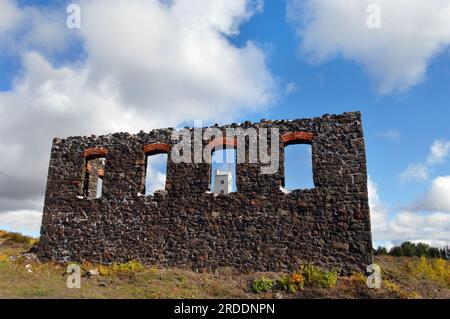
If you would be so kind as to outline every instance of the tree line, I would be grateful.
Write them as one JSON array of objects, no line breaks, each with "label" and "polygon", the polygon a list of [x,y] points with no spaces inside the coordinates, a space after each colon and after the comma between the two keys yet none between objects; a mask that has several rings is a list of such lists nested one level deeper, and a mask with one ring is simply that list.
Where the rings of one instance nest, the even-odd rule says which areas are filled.
[{"label": "tree line", "polygon": [[388,251],[386,247],[379,246],[377,249],[374,249],[374,255],[388,255],[400,257],[400,256],[413,257],[413,256],[422,257],[422,256],[430,258],[440,258],[448,260],[450,259],[450,246],[439,248],[430,246],[430,245],[420,242],[416,244],[408,241],[407,241],[398,246],[394,246]]}]

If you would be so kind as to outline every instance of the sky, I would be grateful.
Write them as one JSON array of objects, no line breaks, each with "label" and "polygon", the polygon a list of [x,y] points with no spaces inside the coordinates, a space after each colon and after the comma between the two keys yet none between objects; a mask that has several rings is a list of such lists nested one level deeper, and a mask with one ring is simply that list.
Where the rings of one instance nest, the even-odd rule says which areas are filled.
[{"label": "sky", "polygon": [[[38,236],[52,138],[123,131],[136,132],[160,127],[193,125],[195,120],[202,120],[204,125],[265,119],[297,119],[358,110],[362,112],[369,178],[368,184],[374,245],[392,246],[407,240],[440,246],[450,244],[450,58],[450,2],[446,0],[232,0],[164,0],[28,1],[0,0],[0,165],[0,228]],[[286,167],[291,177],[285,188],[311,187],[310,150],[301,147],[289,150]],[[150,172],[156,190],[164,184],[164,159],[155,159]],[[67,6],[72,3],[79,4],[81,28],[67,28]]]}]

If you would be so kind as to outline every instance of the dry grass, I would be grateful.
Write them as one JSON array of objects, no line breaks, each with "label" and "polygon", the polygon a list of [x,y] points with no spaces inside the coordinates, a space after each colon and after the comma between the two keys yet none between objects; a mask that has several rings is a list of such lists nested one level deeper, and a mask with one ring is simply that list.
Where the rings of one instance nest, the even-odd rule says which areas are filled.
[{"label": "dry grass", "polygon": [[383,283],[384,288],[390,291],[400,298],[439,298],[450,299],[450,287],[448,284],[450,281],[450,262],[440,259],[430,259],[423,257],[402,257],[385,256],[377,258],[377,262],[381,267],[382,271]]},{"label": "dry grass", "polygon": [[31,237],[25,236],[19,233],[9,232],[4,231],[0,230],[0,243],[11,242],[15,243],[32,245],[36,243],[38,241],[37,240]]},{"label": "dry grass", "polygon": [[106,266],[86,263],[81,266],[83,274],[91,269],[98,269],[101,275],[88,277],[84,275],[81,280],[81,289],[68,289],[66,285],[67,276],[66,272],[66,265],[54,263],[42,263],[19,258],[11,261],[10,256],[17,256],[31,247],[30,245],[4,244],[0,245],[0,298],[251,298],[256,297],[245,287],[251,279],[244,275],[233,275],[233,280],[230,280],[231,271],[226,269],[219,271],[215,274],[201,274],[186,270],[173,268],[169,269],[159,269],[153,266],[145,266],[135,261],[129,263]]},{"label": "dry grass", "polygon": [[365,283],[366,278],[361,274],[345,277],[339,277],[333,287],[328,288],[308,287],[295,293],[270,291],[262,293],[253,293],[252,284],[254,280],[263,277],[275,279],[284,275],[277,273],[264,273],[240,274],[228,268],[218,270],[214,273],[197,273],[184,269],[160,269],[153,266],[143,265],[136,261],[108,266],[87,263],[80,265],[84,273],[92,269],[98,269],[100,276],[82,276],[81,289],[69,289],[66,285],[66,265],[51,263],[42,263],[21,258],[11,260],[10,256],[17,256],[30,248],[33,241],[24,241],[18,236],[5,235],[5,231],[0,233],[0,298],[450,298],[450,292],[448,284],[449,276],[449,262],[414,258],[380,257],[375,261],[382,267],[383,285],[382,289],[376,290],[368,289]]}]

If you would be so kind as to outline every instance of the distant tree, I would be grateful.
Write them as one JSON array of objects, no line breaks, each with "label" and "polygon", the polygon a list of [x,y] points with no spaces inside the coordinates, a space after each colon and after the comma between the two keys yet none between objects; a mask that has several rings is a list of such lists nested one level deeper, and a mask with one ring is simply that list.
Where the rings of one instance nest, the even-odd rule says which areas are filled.
[{"label": "distant tree", "polygon": [[[420,242],[416,244],[406,241],[399,246],[395,246],[390,249],[389,255],[400,257],[398,256],[405,256],[410,257],[417,256],[419,257],[424,256],[430,258],[440,258],[448,260],[450,259],[450,246],[440,248],[432,247],[427,244]],[[382,247],[378,247],[375,254],[383,254],[382,250],[381,252]]]},{"label": "distant tree", "polygon": [[403,255],[409,257],[416,256],[416,248],[415,244],[412,243],[408,241],[407,241],[403,243],[402,243],[401,247],[402,249]]},{"label": "distant tree", "polygon": [[375,251],[375,255],[381,256],[384,255],[388,255],[388,252],[386,248],[381,246],[379,246]]},{"label": "distant tree", "polygon": [[403,252],[402,247],[398,246],[395,246],[391,248],[389,252],[390,255],[400,257],[400,256],[404,256]]},{"label": "distant tree", "polygon": [[441,247],[443,248],[439,248],[439,258],[446,259],[445,256],[445,247]]},{"label": "distant tree", "polygon": [[441,258],[442,258],[446,260],[450,260],[450,246],[446,246],[441,249]]},{"label": "distant tree", "polygon": [[428,256],[428,251],[430,248],[430,246],[424,243],[419,242],[416,246],[416,256],[420,257],[424,256]]},{"label": "distant tree", "polygon": [[440,257],[440,253],[439,249],[434,247],[430,247],[428,251],[428,257],[433,258],[438,258]]}]

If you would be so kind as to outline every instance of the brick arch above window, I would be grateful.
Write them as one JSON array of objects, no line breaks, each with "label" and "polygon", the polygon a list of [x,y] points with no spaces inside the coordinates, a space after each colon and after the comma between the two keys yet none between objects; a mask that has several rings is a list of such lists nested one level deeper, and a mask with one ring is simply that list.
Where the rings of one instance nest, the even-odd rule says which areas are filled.
[{"label": "brick arch above window", "polygon": [[83,156],[86,158],[105,157],[107,156],[108,150],[107,148],[97,147],[92,147],[94,148],[89,148],[84,150]]},{"label": "brick arch above window", "polygon": [[281,136],[281,140],[285,146],[296,144],[311,144],[314,138],[314,134],[309,132],[299,131],[297,132],[291,132],[284,134]]},{"label": "brick arch above window", "polygon": [[170,148],[170,145],[165,143],[151,143],[153,144],[148,144],[144,146],[144,152],[146,156],[168,153]]},{"label": "brick arch above window", "polygon": [[236,148],[237,146],[237,138],[235,137],[232,138],[228,137],[224,137],[222,138],[216,138],[212,140],[208,143],[208,149],[209,147],[211,151],[219,147],[226,148]]}]

